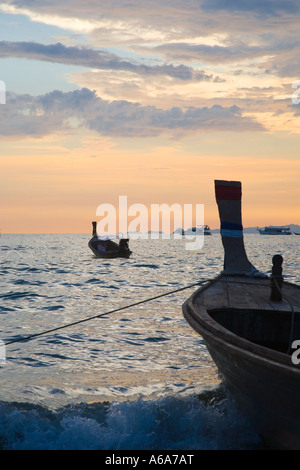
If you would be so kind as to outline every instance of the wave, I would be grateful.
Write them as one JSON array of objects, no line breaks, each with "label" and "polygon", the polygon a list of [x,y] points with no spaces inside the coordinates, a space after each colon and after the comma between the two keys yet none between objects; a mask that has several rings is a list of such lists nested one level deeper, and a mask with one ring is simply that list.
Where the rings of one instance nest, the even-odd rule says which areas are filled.
[{"label": "wave", "polygon": [[142,264],[136,263],[131,265],[134,267],[146,268],[155,269],[160,269],[160,266],[156,264]]},{"label": "wave", "polygon": [[124,402],[81,404],[71,405],[55,411],[44,407],[27,403],[0,403],[0,445],[3,450],[197,450],[253,449],[262,447],[261,441],[249,425],[238,412],[230,397],[224,395],[218,390],[197,396],[181,397],[169,396],[151,401],[140,400]]},{"label": "wave", "polygon": [[2,294],[0,294],[0,298],[5,299],[18,299],[28,297],[45,297],[45,295],[38,294],[33,292],[23,291],[25,292],[18,292],[10,291],[10,292]]}]

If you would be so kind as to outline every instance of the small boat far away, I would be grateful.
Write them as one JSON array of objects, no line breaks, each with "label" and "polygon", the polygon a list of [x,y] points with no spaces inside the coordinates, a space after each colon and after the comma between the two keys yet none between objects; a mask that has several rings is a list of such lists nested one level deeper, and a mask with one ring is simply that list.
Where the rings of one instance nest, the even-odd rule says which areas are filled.
[{"label": "small boat far away", "polygon": [[258,229],[259,233],[262,235],[291,235],[292,233],[290,229],[290,227],[278,226],[268,226],[263,229]]},{"label": "small boat far away", "polygon": [[257,270],[248,259],[244,245],[241,211],[241,182],[215,181],[215,190],[221,224],[221,234],[224,251],[224,270],[215,278],[196,291],[183,305],[183,314],[190,326],[202,336],[226,386],[242,412],[248,419],[267,446],[276,449],[300,449],[300,350],[295,352],[295,339],[298,349],[300,345],[300,286],[283,280],[282,271],[282,256],[277,254],[273,258],[272,275],[269,277]]},{"label": "small boat far away", "polygon": [[208,225],[204,225],[204,235],[211,235],[211,231],[209,226]]},{"label": "small boat far away", "polygon": [[96,256],[102,258],[129,258],[132,252],[129,248],[128,241],[130,241],[126,238],[121,238],[118,243],[114,241],[108,236],[98,236],[96,227],[97,223],[92,221],[93,228],[92,237],[88,243],[89,247]]}]

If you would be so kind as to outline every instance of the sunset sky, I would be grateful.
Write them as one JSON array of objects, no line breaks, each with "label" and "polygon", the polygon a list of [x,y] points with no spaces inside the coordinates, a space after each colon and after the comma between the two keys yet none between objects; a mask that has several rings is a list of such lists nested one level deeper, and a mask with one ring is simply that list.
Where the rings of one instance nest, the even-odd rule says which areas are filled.
[{"label": "sunset sky", "polygon": [[89,233],[99,205],[104,203],[117,204],[119,196],[126,195],[129,203],[205,204],[205,223],[214,228],[220,227],[214,195],[214,179],[241,180],[243,185],[243,222],[245,227],[270,225],[300,224],[300,166],[299,149],[300,127],[300,48],[299,32],[300,0],[130,0],[0,1],[0,83],[6,87],[6,103],[0,104],[1,143],[0,230],[4,233]]}]

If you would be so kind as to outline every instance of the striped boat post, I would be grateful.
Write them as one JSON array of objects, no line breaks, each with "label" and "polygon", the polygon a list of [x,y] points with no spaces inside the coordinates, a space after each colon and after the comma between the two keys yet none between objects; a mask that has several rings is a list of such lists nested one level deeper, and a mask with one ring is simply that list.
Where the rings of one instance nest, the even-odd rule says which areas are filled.
[{"label": "striped boat post", "polygon": [[254,275],[259,272],[249,261],[245,250],[244,243],[242,219],[241,201],[242,197],[242,186],[240,181],[231,181],[215,180],[215,192],[220,218],[220,231],[224,248],[224,273],[231,274],[241,274]]}]

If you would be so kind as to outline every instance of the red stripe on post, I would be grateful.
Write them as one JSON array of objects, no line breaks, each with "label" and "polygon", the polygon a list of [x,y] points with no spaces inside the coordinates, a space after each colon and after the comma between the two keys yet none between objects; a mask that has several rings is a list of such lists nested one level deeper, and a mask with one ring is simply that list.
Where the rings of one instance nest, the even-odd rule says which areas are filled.
[{"label": "red stripe on post", "polygon": [[216,181],[215,185],[215,189],[216,199],[219,200],[241,200],[241,194],[242,196],[241,187],[241,183],[237,184],[236,182],[233,182],[233,184],[224,184],[220,183],[219,185]]}]

